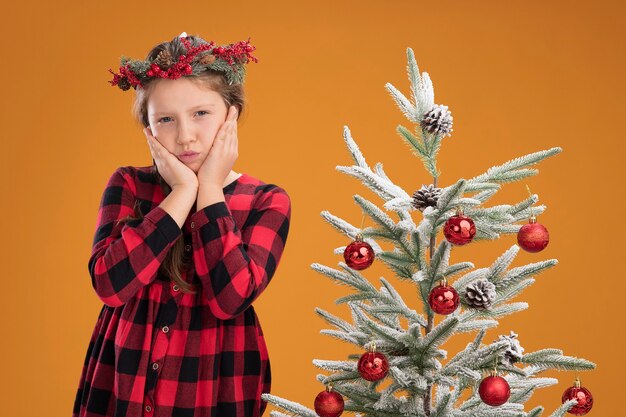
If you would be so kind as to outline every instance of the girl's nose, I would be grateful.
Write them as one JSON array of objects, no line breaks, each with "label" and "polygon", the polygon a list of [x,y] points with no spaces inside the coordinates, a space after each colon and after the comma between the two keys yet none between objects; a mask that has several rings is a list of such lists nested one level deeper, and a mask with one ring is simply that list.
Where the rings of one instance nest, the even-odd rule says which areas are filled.
[{"label": "girl's nose", "polygon": [[177,143],[182,145],[188,143],[193,142],[193,137],[189,135],[179,135],[176,141]]},{"label": "girl's nose", "polygon": [[196,139],[195,138],[192,131],[181,123],[181,124],[177,132],[177,137],[176,142],[182,145],[187,143],[192,142]]}]

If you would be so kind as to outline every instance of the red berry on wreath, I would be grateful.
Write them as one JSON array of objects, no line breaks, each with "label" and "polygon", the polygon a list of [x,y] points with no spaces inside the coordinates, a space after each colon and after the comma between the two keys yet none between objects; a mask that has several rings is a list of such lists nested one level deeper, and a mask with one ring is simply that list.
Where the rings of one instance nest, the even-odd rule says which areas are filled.
[{"label": "red berry on wreath", "polygon": [[316,397],[314,403],[314,408],[319,417],[337,417],[341,415],[344,410],[344,399],[339,393],[332,391],[332,387],[328,385],[325,390],[319,393]]},{"label": "red berry on wreath", "polygon": [[579,378],[576,378],[574,385],[565,390],[562,397],[562,404],[569,400],[575,399],[579,402],[568,410],[568,413],[578,416],[586,415],[591,409],[593,405],[593,397],[590,391],[586,388],[581,386]]},{"label": "red berry on wreath", "polygon": [[376,381],[382,379],[387,375],[389,367],[388,360],[384,354],[375,351],[375,344],[370,351],[364,353],[359,360],[357,365],[358,371],[363,378],[369,381]]},{"label": "red berry on wreath", "polygon": [[448,285],[444,277],[439,285],[433,288],[430,293],[428,301],[431,308],[436,314],[446,315],[450,314],[458,308],[460,301],[459,295],[455,288]]},{"label": "red berry on wreath", "polygon": [[526,251],[533,253],[543,250],[549,244],[549,233],[545,226],[536,222],[536,216],[532,215],[529,220],[529,222],[520,228],[517,235],[517,241],[519,246]]},{"label": "red berry on wreath", "polygon": [[368,243],[363,241],[362,235],[360,233],[356,235],[355,240],[346,247],[343,254],[346,264],[351,268],[357,270],[362,270],[368,267],[373,263],[375,256],[374,250],[372,248]]},{"label": "red berry on wreath", "polygon": [[476,228],[472,219],[464,215],[461,207],[457,208],[457,214],[449,218],[446,222],[443,230],[445,238],[451,243],[457,245],[462,245],[470,243],[476,233]]},{"label": "red berry on wreath", "polygon": [[479,388],[479,394],[482,401],[486,404],[492,406],[499,406],[507,402],[510,396],[510,387],[507,381],[503,377],[497,376],[495,371],[493,371],[491,376],[486,377],[481,382]]}]

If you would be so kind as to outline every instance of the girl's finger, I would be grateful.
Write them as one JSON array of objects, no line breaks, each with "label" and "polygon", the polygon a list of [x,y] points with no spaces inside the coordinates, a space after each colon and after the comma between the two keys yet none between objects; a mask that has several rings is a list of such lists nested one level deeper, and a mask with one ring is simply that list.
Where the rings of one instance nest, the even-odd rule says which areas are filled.
[{"label": "girl's finger", "polygon": [[151,138],[146,133],[146,138],[147,144],[151,153],[153,154],[154,148],[153,144],[152,143]]},{"label": "girl's finger", "polygon": [[230,132],[231,140],[231,144],[235,142],[237,138],[237,125],[236,121],[233,121],[232,124]]},{"label": "girl's finger", "polygon": [[237,153],[238,151],[238,136],[235,131],[233,142],[233,149],[232,147],[233,152]]},{"label": "girl's finger", "polygon": [[149,127],[144,128],[144,132],[146,135],[151,154],[155,162],[160,161],[165,158],[168,158],[168,152],[166,148],[159,142],[157,138],[152,135]]},{"label": "girl's finger", "polygon": [[235,106],[231,106],[228,113],[227,120],[230,120],[235,121],[237,117],[237,110]]},{"label": "girl's finger", "polygon": [[236,152],[237,146],[237,139],[236,124],[234,124],[234,125],[230,130],[228,135],[227,144],[228,149],[230,153]]},{"label": "girl's finger", "polygon": [[152,145],[156,151],[160,151],[162,154],[166,155],[168,152],[166,148],[161,144],[157,138],[151,135],[149,135],[149,140]]},{"label": "girl's finger", "polygon": [[230,152],[233,153],[237,151],[237,138],[234,134],[230,142],[229,147]]},{"label": "girl's finger", "polygon": [[156,141],[158,141],[154,135],[153,135],[150,127],[149,126],[145,128],[144,127],[144,132],[147,138]]},{"label": "girl's finger", "polygon": [[227,134],[227,141],[231,146],[233,139],[233,137],[236,136],[236,123],[235,121],[231,121],[230,124]]},{"label": "girl's finger", "polygon": [[227,120],[221,125],[215,139],[216,141],[220,141],[225,139],[228,133],[228,131],[230,127],[230,122]]},{"label": "girl's finger", "polygon": [[153,144],[153,140],[154,138],[152,135],[149,127],[147,127],[143,129],[143,131],[146,137],[148,143],[152,148]]},{"label": "girl's finger", "polygon": [[156,159],[158,155],[157,154],[157,150],[154,144],[154,140],[152,138],[148,137],[147,140],[149,148],[150,151],[153,157],[154,158]]}]

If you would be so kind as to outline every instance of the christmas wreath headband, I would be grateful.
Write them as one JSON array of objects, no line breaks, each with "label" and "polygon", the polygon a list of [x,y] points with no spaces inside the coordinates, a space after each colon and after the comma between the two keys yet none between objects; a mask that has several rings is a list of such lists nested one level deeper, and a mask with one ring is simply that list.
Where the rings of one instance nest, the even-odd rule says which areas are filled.
[{"label": "christmas wreath headband", "polygon": [[213,41],[196,46],[192,46],[186,32],[182,32],[178,37],[186,49],[186,54],[180,55],[176,62],[169,51],[164,50],[159,53],[154,60],[137,60],[122,56],[118,74],[109,69],[114,78],[109,82],[112,86],[116,86],[125,91],[132,87],[136,90],[138,86],[143,88],[143,83],[151,78],[165,78],[176,79],[186,75],[198,75],[205,70],[209,69],[224,73],[229,85],[242,84],[245,76],[245,70],[244,65],[251,61],[255,62],[259,60],[250,53],[257,48],[250,44],[250,39],[225,46],[216,46]]}]

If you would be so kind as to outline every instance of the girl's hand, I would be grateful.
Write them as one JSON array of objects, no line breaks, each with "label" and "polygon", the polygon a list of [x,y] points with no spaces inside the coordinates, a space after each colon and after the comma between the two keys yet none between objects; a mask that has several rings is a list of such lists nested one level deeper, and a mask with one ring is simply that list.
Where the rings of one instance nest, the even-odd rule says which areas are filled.
[{"label": "girl's hand", "polygon": [[238,155],[237,116],[237,110],[235,106],[231,106],[224,122],[217,133],[212,146],[207,156],[198,171],[197,176],[199,185],[210,185],[222,189],[225,180],[231,170]]},{"label": "girl's hand", "polygon": [[197,190],[198,186],[198,179],[192,169],[188,167],[173,154],[168,151],[152,134],[150,127],[145,127],[143,131],[146,136],[149,147],[159,173],[172,190],[176,188],[187,188]]}]

